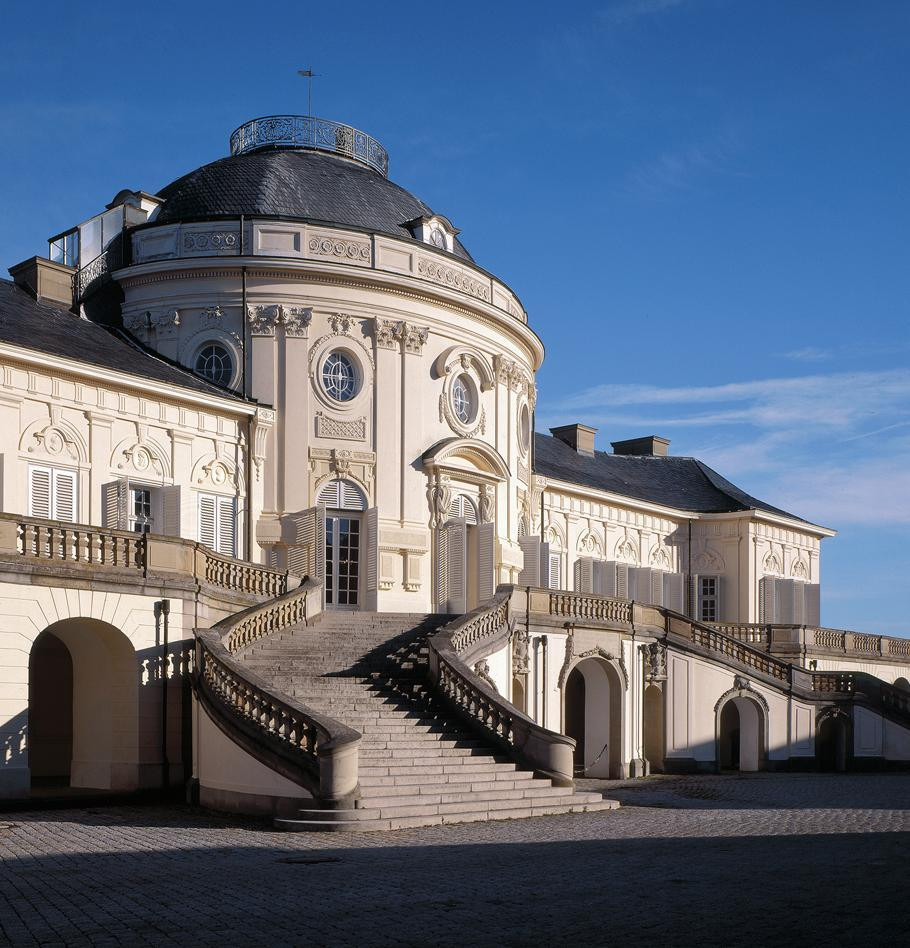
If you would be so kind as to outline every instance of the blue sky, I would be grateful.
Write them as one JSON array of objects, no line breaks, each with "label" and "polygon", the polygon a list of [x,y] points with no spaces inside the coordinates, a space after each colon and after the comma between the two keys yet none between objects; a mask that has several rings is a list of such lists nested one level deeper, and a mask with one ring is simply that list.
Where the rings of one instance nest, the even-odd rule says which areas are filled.
[{"label": "blue sky", "polygon": [[6,3],[0,49],[1,182],[0,259],[7,266],[43,249],[46,237],[98,211],[122,186],[154,191],[181,174],[226,153],[229,130],[254,115],[305,110],[305,87],[294,71],[311,63],[317,72],[314,112],[353,123],[380,138],[391,154],[391,176],[453,220],[476,259],[517,289],[546,345],[537,425],[583,421],[599,427],[598,444],[651,432],[670,437],[672,453],[698,456],[757,496],[841,532],[823,545],[823,623],[834,626],[910,635],[910,385],[908,315],[910,4],[895,0],[608,0],[598,3],[267,3],[46,4]]}]

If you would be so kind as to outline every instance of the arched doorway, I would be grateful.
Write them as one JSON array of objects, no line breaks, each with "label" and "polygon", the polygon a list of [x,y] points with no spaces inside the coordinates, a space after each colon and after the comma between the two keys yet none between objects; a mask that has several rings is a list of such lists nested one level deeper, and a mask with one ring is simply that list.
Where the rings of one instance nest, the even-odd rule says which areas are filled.
[{"label": "arched doorway", "polygon": [[665,741],[664,736],[664,698],[662,689],[656,685],[652,684],[645,687],[643,709],[644,752],[651,773],[662,773],[664,769]]},{"label": "arched doorway", "polygon": [[576,741],[575,760],[576,774],[591,777],[622,778],[622,699],[623,685],[616,670],[611,663],[600,658],[584,658],[570,669],[563,686],[563,732]]},{"label": "arched doorway", "polygon": [[819,770],[826,772],[845,772],[848,768],[848,762],[850,746],[850,733],[849,720],[842,712],[824,714],[818,721],[816,735],[816,761]]},{"label": "arched doorway", "polygon": [[512,679],[512,699],[511,703],[523,713],[527,713],[526,702],[526,693],[524,676],[520,675],[514,675]]},{"label": "arched doorway", "polygon": [[[138,710],[140,670],[135,651],[127,638],[116,627],[92,618],[72,618],[52,624],[32,644],[29,666],[29,765],[39,783],[46,777],[66,786],[99,789],[133,789],[138,786],[139,770]],[[49,716],[63,715],[67,704],[71,710],[68,722],[63,716],[51,724]],[[37,724],[37,732],[33,732],[33,718]],[[62,762],[68,756],[68,769]]]},{"label": "arched doorway", "polygon": [[358,485],[347,479],[335,479],[325,484],[318,493],[317,506],[325,508],[324,592],[326,608],[355,609],[360,607],[362,596],[361,554],[364,529],[363,514],[366,509],[366,497]]},{"label": "arched doorway", "polygon": [[716,760],[718,769],[751,772],[762,770],[766,759],[765,745],[766,739],[766,709],[752,696],[739,689],[723,697],[716,708]]},{"label": "arched doorway", "polygon": [[71,771],[73,744],[73,665],[69,651],[64,643],[49,631],[43,631],[33,644],[29,657],[28,702],[28,732],[29,762],[33,786],[69,786]]}]

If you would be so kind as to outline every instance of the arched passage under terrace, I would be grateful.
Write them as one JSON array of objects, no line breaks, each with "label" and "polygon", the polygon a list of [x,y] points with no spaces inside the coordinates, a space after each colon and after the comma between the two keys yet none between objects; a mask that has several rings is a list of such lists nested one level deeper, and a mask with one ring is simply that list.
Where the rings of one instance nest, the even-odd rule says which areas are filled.
[{"label": "arched passage under terrace", "polygon": [[816,762],[819,770],[826,772],[846,772],[849,768],[852,744],[852,722],[848,715],[839,709],[826,709],[819,714],[816,727]]},{"label": "arched passage under terrace", "polygon": [[716,761],[718,770],[729,770],[752,772],[763,769],[767,760],[766,745],[768,729],[767,722],[767,707],[762,698],[749,688],[735,688],[723,696],[716,706]]},{"label": "arched passage under terrace", "polygon": [[81,617],[63,620],[48,627],[33,643],[29,663],[29,765],[35,783],[47,781],[74,787],[101,789],[136,789],[139,769],[138,712],[139,669],[135,652],[127,637],[115,627],[99,620]]},{"label": "arched passage under terrace", "polygon": [[581,659],[569,669],[563,683],[563,731],[576,741],[575,762],[576,776],[622,778],[622,709],[623,681],[611,662],[599,657]]}]

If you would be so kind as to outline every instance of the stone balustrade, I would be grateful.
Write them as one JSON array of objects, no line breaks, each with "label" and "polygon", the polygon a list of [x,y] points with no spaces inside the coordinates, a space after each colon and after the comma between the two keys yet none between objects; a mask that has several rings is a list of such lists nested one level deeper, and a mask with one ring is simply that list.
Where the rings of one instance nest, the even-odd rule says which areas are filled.
[{"label": "stone balustrade", "polygon": [[196,630],[196,691],[209,713],[220,721],[239,745],[281,774],[311,790],[326,807],[352,807],[358,793],[360,733],[278,692],[235,659],[236,653],[261,638],[310,619],[321,610],[322,589],[320,585],[307,579],[298,589],[224,619],[210,629]]},{"label": "stone balustrade", "polygon": [[137,533],[0,513],[0,558],[6,557],[46,566],[85,570],[90,578],[124,571],[143,576],[183,574],[186,579],[208,586],[250,596],[273,597],[286,592],[290,586],[288,573],[219,554],[201,544],[176,537]]},{"label": "stone balustrade", "polygon": [[629,624],[632,620],[632,605],[631,601],[600,596],[553,591],[549,597],[549,613],[555,616],[615,624]]},{"label": "stone balustrade", "polygon": [[431,680],[441,695],[463,719],[483,732],[485,737],[506,747],[528,766],[560,786],[574,786],[573,769],[574,739],[542,727],[500,695],[489,683],[473,672],[467,663],[491,654],[507,640],[511,630],[514,614],[528,611],[527,592],[501,586],[491,601],[449,624],[428,639]]}]

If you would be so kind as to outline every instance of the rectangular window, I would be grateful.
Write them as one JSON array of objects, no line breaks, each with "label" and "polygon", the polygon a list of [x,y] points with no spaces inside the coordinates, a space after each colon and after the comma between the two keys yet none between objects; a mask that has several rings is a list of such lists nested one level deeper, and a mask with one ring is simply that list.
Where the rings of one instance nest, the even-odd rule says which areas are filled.
[{"label": "rectangular window", "polygon": [[130,486],[128,515],[129,525],[128,530],[139,533],[150,533],[152,526],[152,492],[151,488]]},{"label": "rectangular window", "polygon": [[718,577],[699,577],[699,593],[700,611],[699,620],[705,622],[718,622]]},{"label": "rectangular window", "polygon": [[235,498],[203,494],[198,496],[198,538],[201,543],[220,553],[230,556],[236,556],[236,537],[237,531]]},{"label": "rectangular window", "polygon": [[29,466],[28,507],[29,516],[71,522],[77,522],[77,511],[78,481],[76,472],[52,467],[38,466]]}]

